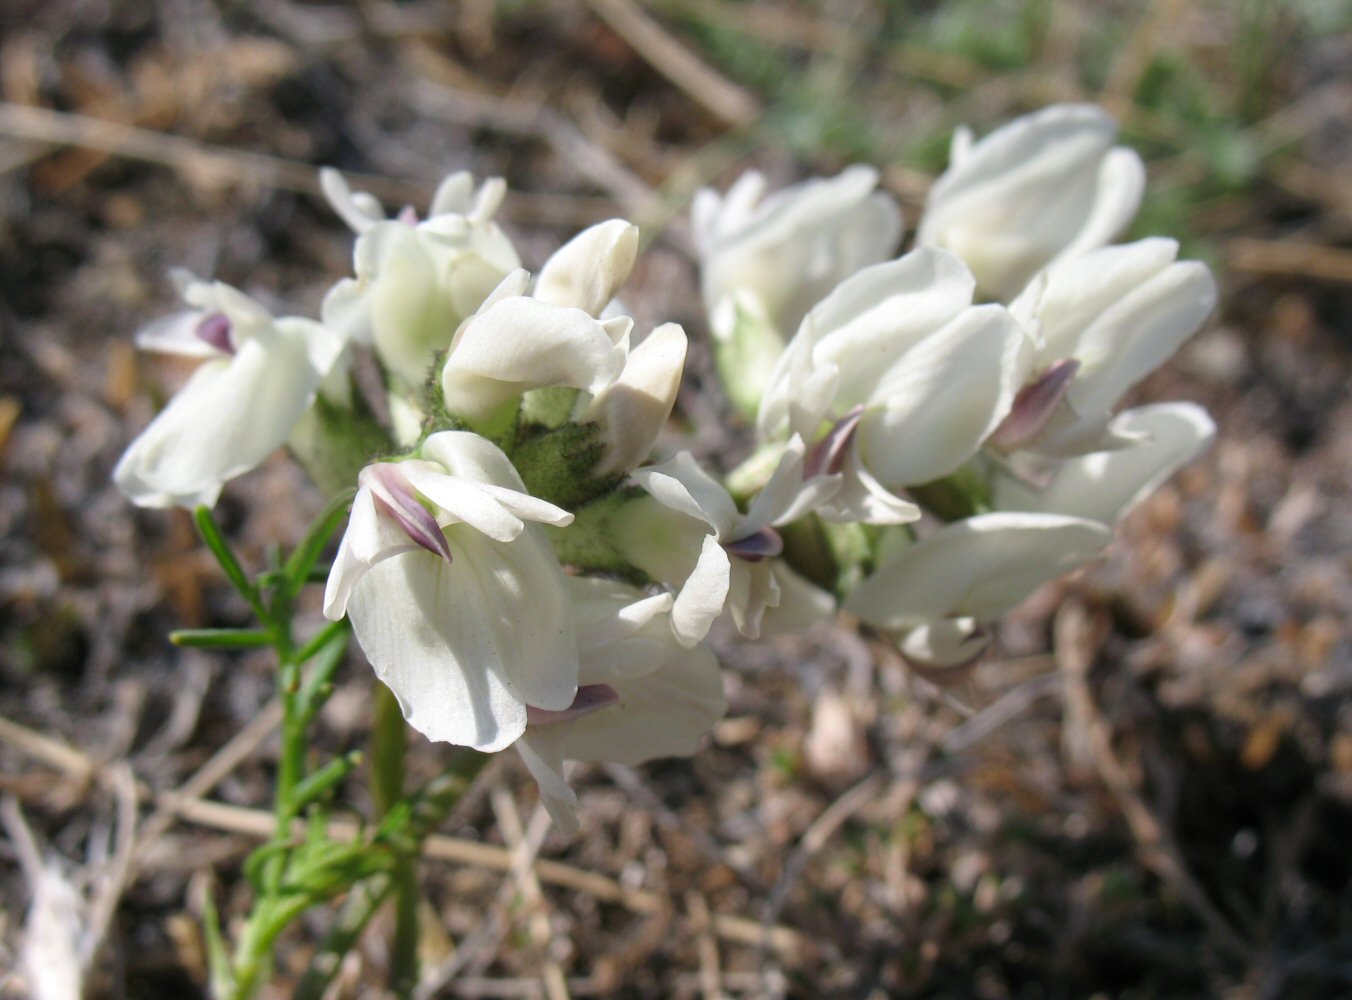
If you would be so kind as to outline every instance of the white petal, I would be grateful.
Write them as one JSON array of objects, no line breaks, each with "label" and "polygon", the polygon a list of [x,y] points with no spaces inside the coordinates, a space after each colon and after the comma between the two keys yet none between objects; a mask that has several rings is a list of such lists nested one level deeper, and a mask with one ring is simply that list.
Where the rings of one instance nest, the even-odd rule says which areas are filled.
[{"label": "white petal", "polygon": [[505,198],[507,191],[507,184],[503,178],[493,177],[485,180],[479,187],[467,216],[474,222],[482,222],[488,220],[495,214]]},{"label": "white petal", "polygon": [[[1006,301],[1018,293],[1036,271],[1074,243],[1092,218],[1096,232],[1117,221],[1130,180],[1120,162],[1105,172],[1101,169],[1116,130],[1112,121],[1101,109],[1086,105],[1058,105],[1015,120],[968,148],[932,186],[916,242],[944,246],[958,253],[970,266],[984,292]],[[1099,192],[1104,181],[1117,185],[1113,193]]]},{"label": "white petal", "polygon": [[1040,491],[1009,475],[1002,475],[995,481],[995,505],[1002,510],[1038,511],[1083,517],[1111,525],[1206,448],[1214,437],[1215,425],[1203,409],[1190,403],[1161,403],[1127,411],[1118,416],[1111,425],[1112,434],[1142,436],[1142,442],[1128,448],[1085,455],[1062,463],[1050,485]]},{"label": "white petal", "polygon": [[539,787],[542,801],[554,823],[566,834],[575,834],[580,827],[577,816],[578,798],[563,776],[563,760],[555,740],[546,740],[543,746],[537,747],[532,734],[528,732],[517,741],[515,746],[532,777]]},{"label": "white petal", "polygon": [[518,473],[505,453],[490,441],[475,433],[463,431],[442,431],[430,435],[418,449],[421,456],[442,466],[450,475],[481,483],[489,483],[525,493],[526,489]]},{"label": "white petal", "polygon": [[567,577],[566,582],[571,601],[580,657],[579,685],[603,684],[657,670],[669,656],[676,641],[667,618],[674,601],[671,594],[648,595],[628,585],[595,577]]},{"label": "white petal", "polygon": [[731,566],[729,556],[712,534],[705,538],[695,569],[683,584],[671,610],[672,631],[682,644],[689,647],[703,639],[715,619],[721,614],[729,591]]},{"label": "white petal", "polygon": [[358,239],[371,242],[378,261],[367,294],[368,320],[375,349],[383,364],[409,386],[421,386],[425,381],[436,352],[449,346],[460,317],[452,308],[439,282],[438,262],[415,230],[400,221],[378,224]]},{"label": "white petal", "polygon": [[135,333],[135,345],[142,350],[198,358],[220,358],[226,355],[198,336],[198,329],[204,319],[209,315],[199,310],[188,310],[178,312],[151,322]]},{"label": "white petal", "polygon": [[1064,259],[1110,243],[1125,230],[1138,211],[1144,193],[1146,178],[1145,166],[1139,154],[1125,147],[1117,147],[1108,152],[1100,165],[1096,194],[1090,215],[1072,241],[1062,250],[1056,259]]},{"label": "white petal", "polygon": [[470,172],[461,170],[447,175],[439,184],[433,196],[429,210],[429,217],[447,214],[468,215],[473,205],[474,182]]},{"label": "white petal", "polygon": [[674,602],[671,594],[648,595],[630,585],[602,578],[569,576],[565,580],[572,606],[578,644],[583,660],[581,683],[590,684],[602,683],[614,677],[656,668],[657,664],[624,666],[617,672],[612,665],[598,672],[594,660],[609,648],[623,647],[639,636],[655,637],[669,643],[672,636],[665,620]]},{"label": "white petal", "polygon": [[352,591],[358,580],[372,565],[402,553],[416,551],[421,549],[391,518],[382,516],[376,507],[371,488],[363,485],[354,499],[347,528],[327,579],[322,610],[326,618],[336,621],[346,614]]},{"label": "white petal", "polygon": [[655,581],[678,587],[693,571],[710,528],[706,521],[665,507],[646,492],[621,505],[608,519],[608,536],[615,549],[631,564]]},{"label": "white petal", "polygon": [[597,467],[598,474],[621,472],[631,469],[647,458],[672,411],[680,385],[688,344],[685,332],[678,324],[668,323],[658,327],[636,348],[630,351],[620,377],[593,400],[583,418],[594,420],[600,425],[605,451]]},{"label": "white petal", "polygon": [[920,625],[906,633],[899,641],[900,651],[907,660],[920,667],[936,669],[949,669],[969,664],[983,653],[991,641],[991,635],[980,630],[977,622],[969,617],[944,619]]},{"label": "white petal", "polygon": [[[573,515],[544,500],[529,495],[518,473],[505,454],[493,443],[472,432],[446,431],[431,435],[421,446],[419,454],[443,467],[453,478],[471,482],[479,493],[515,519],[565,526],[573,521]],[[450,505],[452,493],[443,494],[448,503],[442,503],[431,493],[425,495],[469,523],[475,523]],[[508,528],[508,523],[495,515],[483,514],[499,526],[494,531]],[[489,521],[484,521],[481,530],[493,535],[488,529]],[[433,490],[442,489],[437,484],[428,482]],[[511,526],[512,538],[519,529]],[[479,500],[468,500],[470,504],[479,505]],[[493,534],[503,541],[510,539]]]},{"label": "white petal", "polygon": [[200,367],[167,406],[129,447],[113,472],[114,481],[137,505],[154,507],[214,505],[224,482],[257,466],[286,439],[311,403],[323,375],[309,364],[306,337],[281,333],[266,340],[256,338],[244,342],[230,360],[210,361]]},{"label": "white petal", "polygon": [[370,568],[353,590],[348,610],[357,639],[382,680],[395,692],[410,724],[430,738],[495,752],[514,741],[525,727],[525,704],[551,709],[567,708],[576,692],[578,666],[576,646],[563,592],[562,574],[546,541],[530,532],[510,544],[495,542],[468,528],[450,528],[447,535],[454,557],[452,564],[420,550],[387,559]]},{"label": "white petal", "polygon": [[347,342],[334,330],[308,319],[295,317],[283,317],[275,321],[274,328],[278,337],[300,341],[310,366],[322,381],[330,376],[347,350]]},{"label": "white petal", "polygon": [[378,222],[385,220],[385,215],[378,202],[370,195],[362,192],[354,193],[340,172],[332,168],[323,167],[319,174],[321,190],[336,213],[355,232],[362,233]]},{"label": "white petal", "polygon": [[975,143],[975,135],[972,129],[966,125],[959,125],[954,131],[950,141],[949,162],[950,169],[960,164],[966,157]]},{"label": "white petal", "polygon": [[817,364],[813,357],[814,343],[810,326],[806,324],[779,357],[764,383],[757,418],[757,429],[762,441],[773,441],[795,432],[816,441],[818,431],[831,406],[839,380],[839,367],[832,363]]},{"label": "white petal", "polygon": [[1033,283],[1010,308],[1014,312],[1025,312],[1038,321],[1043,339],[1039,362],[1042,367],[1059,360],[1078,357],[1082,336],[1102,314],[1173,263],[1177,257],[1178,245],[1173,239],[1149,238],[1124,245],[1105,247],[1053,265],[1040,274],[1042,281]]},{"label": "white petal", "polygon": [[232,327],[232,338],[237,346],[244,340],[259,333],[265,333],[273,326],[273,318],[270,312],[256,300],[237,289],[220,281],[206,282],[193,279],[189,281],[183,291],[184,301],[206,313],[222,313],[230,320]]},{"label": "white petal", "polygon": [[526,704],[506,686],[494,634],[480,614],[479,582],[458,567],[421,550],[386,560],[369,569],[353,590],[348,610],[357,639],[380,679],[395,693],[407,722],[428,738],[494,752],[511,744],[526,728]]},{"label": "white petal", "polygon": [[399,464],[411,467],[403,470],[408,483],[447,514],[446,523],[463,523],[500,542],[510,542],[520,535],[525,526],[522,520],[508,512],[477,482],[416,467],[422,463],[407,462]]},{"label": "white petal", "polygon": [[890,490],[930,482],[950,474],[966,462],[1007,414],[1025,374],[1024,353],[1026,338],[1022,328],[1004,308],[992,305],[968,308],[956,319],[912,348],[880,380],[858,430],[858,452],[864,465]]},{"label": "white petal", "polygon": [[774,635],[801,631],[816,623],[830,619],[836,612],[836,602],[833,596],[790,569],[781,559],[773,563],[773,571],[779,591],[777,604],[766,607],[760,629],[761,635]]},{"label": "white petal", "polygon": [[1092,521],[1049,514],[1003,513],[981,515],[950,524],[901,551],[855,589],[843,603],[846,610],[881,628],[906,629],[951,616],[966,615],[982,621],[998,617],[1042,584],[1070,571],[1095,557],[1113,536],[1109,528]]},{"label": "white petal", "polygon": [[543,523],[561,527],[571,524],[574,519],[573,514],[549,502],[514,489],[485,483],[481,488],[490,495],[506,510],[525,521]]},{"label": "white petal", "polygon": [[726,712],[726,702],[717,660],[703,645],[675,651],[660,670],[612,683],[621,701],[576,720],[530,731],[528,738],[533,749],[543,758],[556,760],[609,761],[632,767],[655,758],[690,755],[697,750],[700,739]]},{"label": "white petal", "polygon": [[756,299],[770,324],[784,337],[798,325],[805,312],[848,275],[891,255],[902,232],[901,213],[889,195],[876,191],[877,173],[871,167],[853,166],[834,178],[816,178],[761,199],[765,181],[757,174],[743,176],[720,202],[713,194],[702,199],[696,211],[697,240],[701,253],[702,289],[707,309],[733,296]]},{"label": "white petal", "polygon": [[511,692],[527,704],[541,709],[561,710],[571,706],[578,684],[579,659],[562,568],[541,529],[531,524],[514,542],[504,545],[468,529],[449,528],[447,532],[456,561],[473,571],[481,592],[479,622],[497,631],[494,647],[500,651],[502,670]]},{"label": "white petal", "polygon": [[780,590],[775,571],[776,561],[766,559],[756,564],[733,558],[730,565],[729,586],[725,606],[741,634],[752,639],[760,639],[762,623],[767,610],[778,605],[780,601]]},{"label": "white petal", "polygon": [[614,219],[590,227],[576,236],[552,255],[539,272],[533,294],[535,299],[552,305],[577,308],[593,316],[599,316],[631,271],[638,251],[639,229],[625,220]]},{"label": "white petal", "polygon": [[746,515],[737,522],[735,530],[738,537],[745,537],[768,525],[778,526],[791,523],[816,510],[839,491],[842,484],[839,475],[821,475],[803,480],[805,447],[801,438],[796,435],[788,442],[770,479],[753,500]]},{"label": "white petal", "polygon": [[705,471],[688,451],[682,451],[665,462],[639,469],[633,473],[633,479],[662,505],[707,523],[720,535],[730,531],[740,516],[735,503],[724,487]]},{"label": "white petal", "polygon": [[1077,353],[1083,364],[1067,395],[1076,410],[1087,414],[1111,409],[1125,392],[1169,358],[1199,328],[1215,307],[1217,289],[1208,268],[1199,262],[1188,261],[1171,265],[1104,312],[1082,336]]},{"label": "white petal", "polygon": [[841,371],[835,398],[837,408],[842,411],[869,399],[880,377],[911,347],[953,319],[971,304],[974,282],[971,273],[959,258],[938,248],[921,248],[899,259],[867,268],[841,284],[807,315],[802,332],[810,332],[816,343],[812,355],[813,368],[834,363]]},{"label": "white petal", "polygon": [[841,489],[817,512],[826,520],[838,523],[858,522],[875,525],[904,524],[918,520],[921,516],[919,506],[888,491],[860,462],[856,446],[847,451],[843,468]]},{"label": "white petal", "polygon": [[522,296],[503,299],[475,316],[462,329],[442,371],[441,384],[448,408],[471,419],[488,417],[498,406],[529,389],[561,385],[582,389],[594,394],[615,380],[623,368],[625,351],[615,345],[603,325],[580,309],[555,307]]}]

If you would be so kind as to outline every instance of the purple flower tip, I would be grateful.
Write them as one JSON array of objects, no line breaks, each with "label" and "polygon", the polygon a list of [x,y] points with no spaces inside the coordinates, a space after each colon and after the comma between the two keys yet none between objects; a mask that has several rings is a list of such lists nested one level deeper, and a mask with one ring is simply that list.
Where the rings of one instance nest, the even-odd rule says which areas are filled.
[{"label": "purple flower tip", "polygon": [[603,683],[580,686],[571,705],[565,710],[547,710],[527,705],[527,720],[529,726],[546,726],[575,720],[618,702],[620,695],[610,686]]},{"label": "purple flower tip", "polygon": [[783,539],[773,527],[766,526],[749,535],[723,544],[723,548],[730,554],[748,562],[758,562],[766,558],[780,555],[783,550]]},{"label": "purple flower tip", "polygon": [[804,479],[839,473],[843,466],[845,455],[855,435],[865,410],[862,404],[852,409],[836,422],[828,433],[811,447],[804,458]]},{"label": "purple flower tip", "polygon": [[198,338],[225,354],[235,355],[235,347],[233,343],[231,321],[223,314],[218,312],[206,315],[198,324],[195,329],[195,333]]},{"label": "purple flower tip", "polygon": [[454,560],[444,533],[433,515],[419,500],[416,493],[397,468],[398,462],[384,462],[368,467],[373,497],[379,509],[394,520],[411,540],[435,555],[444,557],[448,563]]},{"label": "purple flower tip", "polygon": [[989,438],[990,445],[997,450],[1006,453],[1014,451],[1031,443],[1045,427],[1063,400],[1080,366],[1080,360],[1071,358],[1059,361],[1051,365],[1035,380],[1027,384],[1018,392],[1009,413]]}]

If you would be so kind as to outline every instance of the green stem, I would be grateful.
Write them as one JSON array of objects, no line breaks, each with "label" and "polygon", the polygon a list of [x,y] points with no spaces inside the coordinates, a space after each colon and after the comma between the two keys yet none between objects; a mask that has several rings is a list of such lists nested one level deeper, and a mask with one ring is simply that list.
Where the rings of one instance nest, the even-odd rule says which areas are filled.
[{"label": "green stem", "polygon": [[314,956],[296,988],[292,1000],[321,1000],[347,953],[355,947],[367,925],[388,899],[394,890],[395,882],[391,876],[383,874],[371,877],[353,888],[335,924]]},{"label": "green stem", "polygon": [[[403,798],[406,775],[407,729],[400,707],[392,692],[383,683],[375,682],[376,689],[371,752],[372,767],[371,776],[372,793],[378,817],[385,818]],[[390,962],[390,989],[398,997],[410,996],[416,985],[418,973],[418,915],[419,893],[416,875],[416,855],[401,850],[395,860],[391,875],[394,894],[396,922]]]},{"label": "green stem", "polygon": [[[274,799],[275,829],[273,844],[289,840],[296,813],[295,790],[304,778],[307,720],[299,699],[301,662],[296,656],[291,631],[291,604],[279,595],[271,608],[259,615],[270,625],[279,656],[278,693],[283,709],[281,728],[282,741]],[[277,850],[265,863],[262,870],[260,899],[256,900],[235,950],[232,999],[244,1000],[254,995],[270,965],[274,942],[286,926],[311,904],[304,894],[284,895],[281,890],[289,855],[289,851]]]},{"label": "green stem", "polygon": [[198,506],[193,512],[194,522],[204,542],[212,552],[221,568],[234,587],[246,601],[260,621],[270,627],[274,625],[274,620],[263,603],[257,587],[250,581],[214,520],[209,506]]},{"label": "green stem", "polygon": [[234,969],[232,998],[239,1000],[253,996],[262,984],[262,980],[271,968],[275,942],[285,928],[310,905],[310,901],[302,896],[294,896],[256,907],[247,922],[236,951]]},{"label": "green stem", "polygon": [[[369,922],[396,889],[396,880],[393,874],[380,873],[365,880],[354,887],[337,922],[312,960],[295,993],[295,1000],[319,1000],[338,971],[343,956],[354,947]],[[455,808],[492,756],[467,748],[457,748],[447,768],[435,778],[425,784],[411,799],[403,802],[411,807],[408,821],[399,838],[417,846]]]}]

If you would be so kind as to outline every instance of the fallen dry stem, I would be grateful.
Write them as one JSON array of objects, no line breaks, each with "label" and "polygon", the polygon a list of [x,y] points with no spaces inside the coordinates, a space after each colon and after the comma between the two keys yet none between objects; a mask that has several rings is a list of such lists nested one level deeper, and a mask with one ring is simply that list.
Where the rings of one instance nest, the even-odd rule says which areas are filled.
[{"label": "fallen dry stem", "polygon": [[[75,146],[170,167],[188,177],[219,187],[243,182],[311,194],[320,194],[317,170],[309,164],[268,155],[204,144],[195,140],[99,118],[0,101],[0,133],[22,139],[50,144]],[[425,196],[424,187],[373,175],[349,174],[354,185],[386,201],[401,202]]]},{"label": "fallen dry stem", "polygon": [[1219,946],[1233,958],[1246,964],[1252,960],[1254,950],[1216,907],[1188,869],[1178,844],[1145,802],[1113,749],[1110,727],[1098,709],[1086,678],[1093,659],[1088,611],[1073,599],[1064,604],[1054,619],[1054,646],[1057,662],[1065,678],[1064,692],[1071,709],[1085,721],[1084,734],[1096,773],[1117,802],[1136,841],[1141,862],[1174,889],[1216,939]]},{"label": "fallen dry stem", "polygon": [[590,7],[603,20],[658,72],[725,123],[735,126],[744,126],[754,121],[760,114],[759,102],[748,92],[714,70],[674,38],[656,21],[629,0],[589,0]]},{"label": "fallen dry stem", "polygon": [[[170,811],[177,819],[218,830],[266,839],[274,833],[275,819],[270,812],[229,805],[200,798],[185,798],[179,792],[153,793],[138,780],[138,794],[153,797],[158,807]],[[627,888],[612,878],[560,862],[537,858],[530,867],[541,882],[592,896],[603,901],[620,905],[637,914],[654,914],[670,908],[669,902],[655,891]],[[816,953],[812,942],[794,929],[737,916],[715,913],[709,921],[714,934],[725,941],[746,946],[767,948],[789,963],[801,962]],[[31,757],[70,776],[85,779],[104,776],[107,770],[85,753],[0,717],[0,739]],[[513,853],[495,845],[434,834],[425,840],[423,855],[428,859],[481,867],[505,873],[513,871]],[[335,819],[329,823],[328,834],[335,839],[350,839],[360,834],[356,822]]]},{"label": "fallen dry stem", "polygon": [[527,926],[534,943],[543,953],[542,982],[547,1000],[570,1000],[563,969],[554,956],[554,936],[548,914],[548,902],[543,893],[533,866],[550,824],[548,814],[540,806],[530,820],[529,831],[523,825],[512,794],[505,786],[500,785],[491,792],[490,800],[498,824],[512,856],[512,877],[528,910]]},{"label": "fallen dry stem", "polygon": [[1266,240],[1250,238],[1234,238],[1225,244],[1226,262],[1231,270],[1261,274],[1293,277],[1352,284],[1352,251],[1323,245],[1280,240]]}]

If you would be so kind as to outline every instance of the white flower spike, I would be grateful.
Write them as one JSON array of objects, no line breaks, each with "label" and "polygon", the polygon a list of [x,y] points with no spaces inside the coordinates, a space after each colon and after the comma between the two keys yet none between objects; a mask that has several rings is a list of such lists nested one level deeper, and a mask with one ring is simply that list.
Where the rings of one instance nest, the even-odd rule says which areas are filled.
[{"label": "white flower spike", "polygon": [[766,179],[754,170],[743,174],[724,196],[707,187],[696,194],[692,209],[694,235],[701,262],[702,290],[707,310],[714,318],[715,336],[726,337],[729,332],[723,305],[732,298],[747,303],[785,337],[795,330],[808,310],[840,282],[862,268],[886,259],[894,252],[902,231],[902,216],[893,198],[877,190],[878,172],[867,166],[852,166],[834,178],[816,178],[766,196]]},{"label": "white flower spike", "polygon": [[1066,457],[1126,445],[1129,440],[1107,433],[1112,410],[1125,393],[1165,361],[1196,331],[1215,308],[1216,286],[1207,266],[1197,261],[1177,261],[1178,244],[1170,239],[1152,238],[1125,245],[1106,247],[1049,267],[1011,306],[1011,311],[1030,331],[1036,344],[1034,370],[1042,372],[1021,393],[1021,398],[1047,387],[1037,413],[1015,431],[1007,424],[996,431],[991,444],[1001,451],[1027,450],[1054,457]]},{"label": "white flower spike", "polygon": [[540,388],[565,387],[579,390],[570,415],[573,421],[592,421],[599,424],[604,451],[597,473],[625,472],[645,459],[675,404],[687,348],[687,337],[679,324],[663,324],[632,348],[633,319],[619,313],[612,297],[631,269],[638,246],[638,228],[618,219],[592,226],[563,246],[548,260],[533,283],[524,269],[511,273],[457,333],[440,376],[445,407],[480,428],[493,428],[523,394]]},{"label": "white flower spike", "polygon": [[833,178],[815,178],[766,196],[766,178],[754,171],[743,174],[723,196],[706,187],[696,194],[692,208],[693,229],[700,260],[702,293],[727,391],[738,406],[753,415],[771,368],[808,310],[845,279],[866,266],[885,260],[893,254],[903,231],[901,212],[889,194],[876,190],[879,175],[869,166],[852,166]]},{"label": "white flower spike", "polygon": [[183,278],[183,296],[192,308],[151,325],[137,337],[138,345],[147,350],[205,359],[162,412],[133,441],[114,469],[113,481],[138,507],[214,506],[225,482],[256,467],[286,440],[314,400],[322,382],[339,362],[346,345],[341,336],[311,320],[295,317],[275,319],[259,303],[227,285]]},{"label": "white flower spike", "polygon": [[578,684],[578,660],[562,570],[547,540],[530,521],[562,526],[571,523],[572,515],[528,494],[507,457],[489,441],[467,432],[440,432],[425,440],[416,459],[374,464],[363,471],[347,529],[328,580],[323,611],[332,621],[349,614],[355,635],[380,679],[394,692],[409,723],[430,739],[495,751],[510,745],[525,729],[529,707],[561,711],[573,704]]},{"label": "white flower spike", "polygon": [[772,376],[759,413],[759,432],[769,442],[796,432],[816,450],[824,446],[831,454],[830,471],[844,474],[844,486],[822,513],[833,520],[859,520],[869,523],[902,523],[919,517],[914,505],[895,496],[900,489],[946,477],[973,456],[1010,410],[1018,386],[1023,383],[1031,350],[1028,335],[1008,311],[997,305],[972,306],[974,280],[959,258],[937,248],[921,248],[895,261],[867,268],[845,281],[811,311]]},{"label": "white flower spike", "polygon": [[966,128],[955,133],[949,169],[932,186],[917,235],[917,244],[942,246],[961,256],[972,270],[982,293],[1006,302],[1016,296],[1036,272],[1048,264],[1104,245],[1116,238],[1136,214],[1144,190],[1145,170],[1139,155],[1124,147],[1113,147],[1116,125],[1106,113],[1095,106],[1062,104],[1016,119],[975,143]]},{"label": "white flower spike", "polygon": [[492,218],[506,190],[502,179],[489,179],[475,192],[471,176],[464,172],[449,176],[437,191],[428,219],[419,221],[410,208],[387,220],[375,199],[363,193],[353,194],[337,172],[329,170],[321,174],[324,189],[335,209],[358,234],[354,250],[355,277],[338,282],[324,299],[322,319],[358,342],[371,344],[385,366],[406,392],[420,389],[433,362],[434,352],[447,348],[460,323],[477,310],[488,294],[521,263],[513,245]]}]

